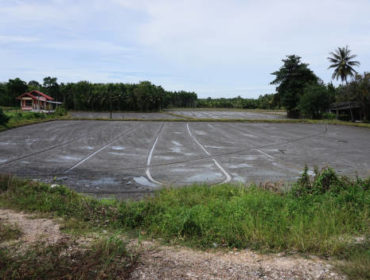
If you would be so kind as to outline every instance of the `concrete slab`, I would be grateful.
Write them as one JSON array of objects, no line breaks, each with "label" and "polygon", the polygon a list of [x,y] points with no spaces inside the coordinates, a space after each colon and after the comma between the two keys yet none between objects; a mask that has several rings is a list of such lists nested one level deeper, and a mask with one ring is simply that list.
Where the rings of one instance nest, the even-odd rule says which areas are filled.
[{"label": "concrete slab", "polygon": [[270,111],[272,112],[262,112],[242,110],[241,111],[223,110],[170,110],[168,111],[177,115],[190,118],[201,119],[235,119],[258,120],[281,119],[286,119],[286,113],[284,112]]},{"label": "concrete slab", "polygon": [[181,186],[197,182],[213,184],[225,182],[240,182],[293,181],[298,178],[306,164],[312,169],[315,165],[320,168],[328,165],[336,169],[340,174],[365,177],[370,176],[370,130],[365,128],[325,125],[276,123],[166,122],[92,121],[56,121],[17,128],[0,133],[0,173],[10,173],[24,177],[65,184],[78,191],[99,196],[140,197],[165,185]]},{"label": "concrete slab", "polygon": [[[166,119],[178,119],[178,117],[165,113],[151,113],[129,112],[115,112],[113,113],[112,114],[112,119],[137,119],[141,120],[141,119],[145,120]],[[69,114],[73,117],[77,118],[90,119],[110,119],[110,113],[108,112],[85,112],[79,111],[81,112],[75,111],[77,112],[70,112]]]}]

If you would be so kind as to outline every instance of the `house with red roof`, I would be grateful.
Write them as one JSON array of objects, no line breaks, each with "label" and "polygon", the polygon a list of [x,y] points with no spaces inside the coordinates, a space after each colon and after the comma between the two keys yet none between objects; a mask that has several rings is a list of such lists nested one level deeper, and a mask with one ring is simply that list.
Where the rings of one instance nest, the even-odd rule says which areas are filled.
[{"label": "house with red roof", "polygon": [[62,104],[62,103],[54,100],[54,98],[47,95],[39,91],[35,90],[28,92],[26,92],[16,98],[21,101],[20,102],[21,108],[22,111],[43,112],[47,113],[54,112],[57,106]]}]

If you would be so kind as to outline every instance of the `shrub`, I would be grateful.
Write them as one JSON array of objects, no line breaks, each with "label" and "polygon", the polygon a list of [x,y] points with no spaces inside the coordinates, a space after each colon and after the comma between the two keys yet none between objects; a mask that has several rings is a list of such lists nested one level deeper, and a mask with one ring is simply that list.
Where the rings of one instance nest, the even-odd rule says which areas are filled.
[{"label": "shrub", "polygon": [[303,115],[310,118],[317,119],[321,118],[323,113],[329,108],[330,104],[330,95],[328,90],[325,85],[315,84],[311,84],[306,86],[303,93],[303,96],[300,98],[298,106],[299,109]]},{"label": "shrub", "polygon": [[58,106],[55,111],[54,114],[56,116],[63,116],[67,114],[67,109],[66,111],[65,107],[61,106]]},{"label": "shrub", "polygon": [[336,119],[336,114],[328,112],[322,114],[323,119],[333,120]]},{"label": "shrub", "polygon": [[8,122],[10,118],[11,117],[8,117],[3,111],[1,107],[0,110],[0,125],[6,125]]}]

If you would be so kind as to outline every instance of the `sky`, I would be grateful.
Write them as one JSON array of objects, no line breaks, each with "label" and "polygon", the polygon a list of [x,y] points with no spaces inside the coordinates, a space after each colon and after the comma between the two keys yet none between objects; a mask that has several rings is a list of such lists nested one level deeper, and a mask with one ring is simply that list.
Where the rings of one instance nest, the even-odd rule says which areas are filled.
[{"label": "sky", "polygon": [[82,80],[93,82],[112,82],[135,83],[147,80],[168,90],[184,90],[196,92],[199,97],[236,97],[257,98],[260,94],[273,93],[276,89],[270,83],[274,77],[270,74],[279,69],[286,55],[297,54],[326,83],[330,82],[332,73],[327,58],[331,50],[348,45],[361,64],[357,72],[370,71],[370,0],[253,0],[63,0],[0,0],[0,82],[19,77],[25,81],[36,80],[40,82],[47,76],[57,77],[59,82],[76,82]]}]

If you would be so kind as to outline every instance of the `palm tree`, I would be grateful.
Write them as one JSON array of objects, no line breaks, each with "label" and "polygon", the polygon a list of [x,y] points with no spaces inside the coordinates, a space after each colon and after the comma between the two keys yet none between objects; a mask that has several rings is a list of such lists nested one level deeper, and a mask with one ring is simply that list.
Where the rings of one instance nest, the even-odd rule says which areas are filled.
[{"label": "palm tree", "polygon": [[[351,51],[347,46],[342,48],[338,47],[338,49],[333,52],[329,52],[331,56],[327,58],[332,64],[327,69],[334,68],[334,73],[333,71],[332,79],[336,79],[340,78],[343,82],[344,80],[347,86],[348,83],[347,76],[354,77],[356,73],[357,73],[353,67],[360,65],[360,62],[353,60],[357,55],[351,55]],[[352,122],[353,120],[353,115],[351,105],[349,101],[349,106]]]},{"label": "palm tree", "polygon": [[333,52],[330,53],[331,57],[328,57],[328,60],[332,63],[329,67],[330,70],[330,68],[334,68],[334,72],[332,76],[332,79],[336,79],[340,78],[341,80],[346,82],[346,84],[348,83],[347,78],[348,76],[352,77],[357,73],[354,69],[353,67],[358,65],[359,67],[360,63],[359,61],[355,61],[352,59],[356,57],[356,55],[351,55],[351,50],[348,49],[348,46],[342,48],[338,47],[338,49]]}]

